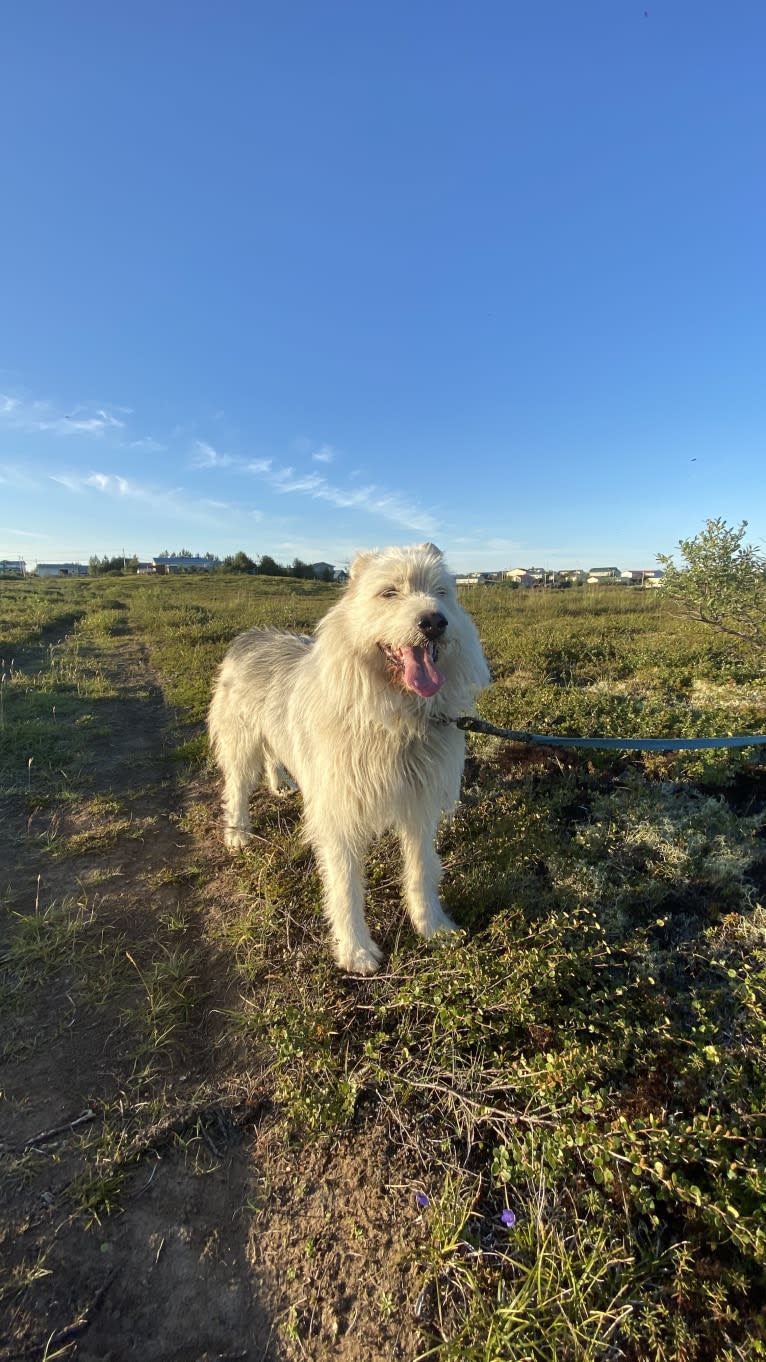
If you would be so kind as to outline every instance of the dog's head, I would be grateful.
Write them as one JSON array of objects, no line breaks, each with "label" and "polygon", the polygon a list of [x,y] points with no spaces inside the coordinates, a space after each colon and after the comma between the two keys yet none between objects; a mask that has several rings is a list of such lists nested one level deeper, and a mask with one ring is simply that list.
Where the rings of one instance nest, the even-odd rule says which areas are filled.
[{"label": "dog's head", "polygon": [[[471,695],[462,700],[464,704],[490,680],[474,625],[457,600],[454,578],[448,571],[441,551],[432,543],[360,553],[352,562],[349,583],[341,603],[330,615],[340,614],[351,647],[395,689],[426,701],[467,687]],[[454,692],[449,702],[460,701]]]}]

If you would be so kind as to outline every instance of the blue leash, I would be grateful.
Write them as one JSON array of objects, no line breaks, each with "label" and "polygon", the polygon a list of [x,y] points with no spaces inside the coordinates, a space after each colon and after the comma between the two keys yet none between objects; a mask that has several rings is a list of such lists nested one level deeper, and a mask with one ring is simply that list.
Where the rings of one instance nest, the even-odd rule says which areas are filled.
[{"label": "blue leash", "polygon": [[455,720],[457,727],[465,731],[475,732],[503,738],[513,741],[560,747],[573,747],[604,750],[646,751],[651,752],[684,751],[723,748],[740,748],[766,745],[766,734],[710,738],[681,738],[675,739],[653,738],[635,739],[613,738],[579,738],[575,736],[554,736],[500,728],[484,720],[466,716]]}]

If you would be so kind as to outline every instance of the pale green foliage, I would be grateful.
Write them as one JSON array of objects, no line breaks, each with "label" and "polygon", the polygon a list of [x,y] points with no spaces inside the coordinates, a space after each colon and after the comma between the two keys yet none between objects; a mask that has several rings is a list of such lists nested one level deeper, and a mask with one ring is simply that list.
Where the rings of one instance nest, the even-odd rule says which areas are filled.
[{"label": "pale green foliage", "polygon": [[680,541],[678,545],[686,566],[676,567],[671,556],[657,555],[665,571],[662,590],[685,614],[759,647],[766,647],[766,558],[752,545],[743,543],[748,521],[744,521],[736,528],[720,518],[706,521],[705,528],[693,539]]}]

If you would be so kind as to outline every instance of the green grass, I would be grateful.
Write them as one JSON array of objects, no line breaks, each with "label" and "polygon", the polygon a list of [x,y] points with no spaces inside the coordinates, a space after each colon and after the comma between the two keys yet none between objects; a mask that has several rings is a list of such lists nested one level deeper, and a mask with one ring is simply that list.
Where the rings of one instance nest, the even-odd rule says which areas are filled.
[{"label": "green grass", "polygon": [[[299,936],[315,923],[303,909],[293,930],[302,973],[283,951],[284,924],[266,902],[258,930],[270,921],[273,938],[257,952],[269,968],[256,975],[248,950],[235,955],[253,1002],[244,1019],[250,1036],[272,1047],[277,1094],[299,1139],[318,1130],[343,1128],[369,1110],[380,1111],[412,1153],[412,1170],[428,1169],[430,1248],[422,1260],[433,1289],[434,1356],[454,1358],[597,1358],[619,1344],[626,1356],[718,1358],[743,1356],[727,1338],[745,1340],[764,1279],[766,957],[766,913],[753,906],[749,875],[759,870],[758,819],[738,821],[718,801],[699,796],[668,821],[668,792],[658,785],[627,815],[625,792],[618,792],[608,860],[599,859],[606,795],[601,792],[564,851],[553,798],[541,811],[539,781],[492,797],[491,808],[467,810],[454,844],[470,829],[484,859],[452,876],[448,904],[460,920],[472,919],[473,937],[423,948],[405,933],[382,979],[349,988]],[[299,901],[297,873],[291,889],[282,865],[276,899]],[[615,893],[592,883],[594,861],[614,876]],[[517,1216],[514,1232],[500,1235],[497,1217],[506,1204]],[[252,898],[269,884],[253,866]],[[452,1203],[452,1223],[445,1225],[444,1198]],[[702,827],[712,821],[706,857]]]},{"label": "green grass", "polygon": [[[677,1362],[732,1362],[765,1355],[766,1205],[766,791],[762,750],[658,757],[530,751],[476,738],[462,806],[442,835],[445,904],[466,932],[428,945],[414,938],[399,903],[396,847],[386,838],[370,855],[369,918],[388,963],[373,981],[349,981],[335,971],[327,949],[317,874],[299,833],[299,802],[257,798],[254,842],[239,858],[221,859],[206,791],[203,720],[215,668],[233,634],[256,623],[310,631],[337,593],[331,585],[219,577],[71,583],[59,598],[21,584],[11,615],[16,638],[33,640],[41,608],[67,609],[78,625],[35,674],[14,670],[5,701],[4,789],[22,805],[87,793],[89,757],[98,741],[98,699],[110,689],[98,657],[128,634],[145,646],[175,720],[170,744],[178,781],[189,781],[177,861],[148,875],[147,893],[179,893],[126,966],[132,990],[124,1009],[142,1088],[158,1121],[163,1098],[152,1080],[193,1055],[205,1006],[209,958],[225,976],[227,1003],[215,1012],[221,1052],[253,1055],[293,1148],[381,1121],[408,1157],[413,1187],[429,1198],[411,1252],[422,1282],[415,1311],[423,1356],[443,1362]],[[660,594],[623,589],[548,593],[489,588],[465,592],[492,664],[495,681],[480,703],[485,716],[506,726],[558,733],[640,736],[728,734],[762,729],[766,680],[757,654],[671,615]],[[82,954],[95,966],[93,923],[69,907],[15,925],[10,965],[17,979],[76,966]],[[145,830],[117,800],[59,852],[92,857]],[[99,1166],[78,1186],[81,1204],[93,1217],[107,1214],[123,1183],[102,1141]],[[384,1317],[400,1307],[384,1293],[378,1306]]]},{"label": "green grass", "polygon": [[[0,638],[0,650],[18,656],[8,658],[0,678],[0,796],[22,796],[30,809],[71,792],[81,783],[82,767],[97,738],[99,701],[113,698],[114,691],[106,676],[98,650],[88,635],[89,608],[94,597],[88,582],[70,582],[56,597],[54,638],[34,623],[44,615],[50,621],[53,608],[46,582],[40,584],[41,599],[38,603],[28,581],[7,584],[3,599],[5,633]],[[18,600],[13,600],[13,588],[19,590]],[[7,625],[7,616],[14,616],[13,625]]]},{"label": "green grass", "polygon": [[95,903],[84,891],[77,895],[35,904],[33,911],[5,908],[5,942],[0,958],[0,1054],[4,1060],[21,1060],[44,1048],[82,1019],[108,1016],[116,1000],[127,999],[134,984],[125,961],[125,940],[120,930],[97,914]]},{"label": "green grass", "polygon": [[187,578],[142,582],[129,594],[130,624],[150,641],[153,663],[162,674],[164,694],[181,712],[184,721],[203,719],[209,702],[211,678],[232,637],[248,627],[263,626],[309,632],[336,597],[338,588],[314,581],[211,576],[203,580]]}]

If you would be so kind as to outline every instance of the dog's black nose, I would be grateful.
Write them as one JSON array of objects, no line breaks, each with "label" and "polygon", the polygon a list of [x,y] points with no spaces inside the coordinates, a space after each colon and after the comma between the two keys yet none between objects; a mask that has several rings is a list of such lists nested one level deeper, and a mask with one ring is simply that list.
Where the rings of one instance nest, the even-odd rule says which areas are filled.
[{"label": "dog's black nose", "polygon": [[439,612],[434,611],[425,613],[419,617],[417,623],[420,630],[429,641],[437,641],[443,634],[447,627],[448,622],[445,616]]}]

